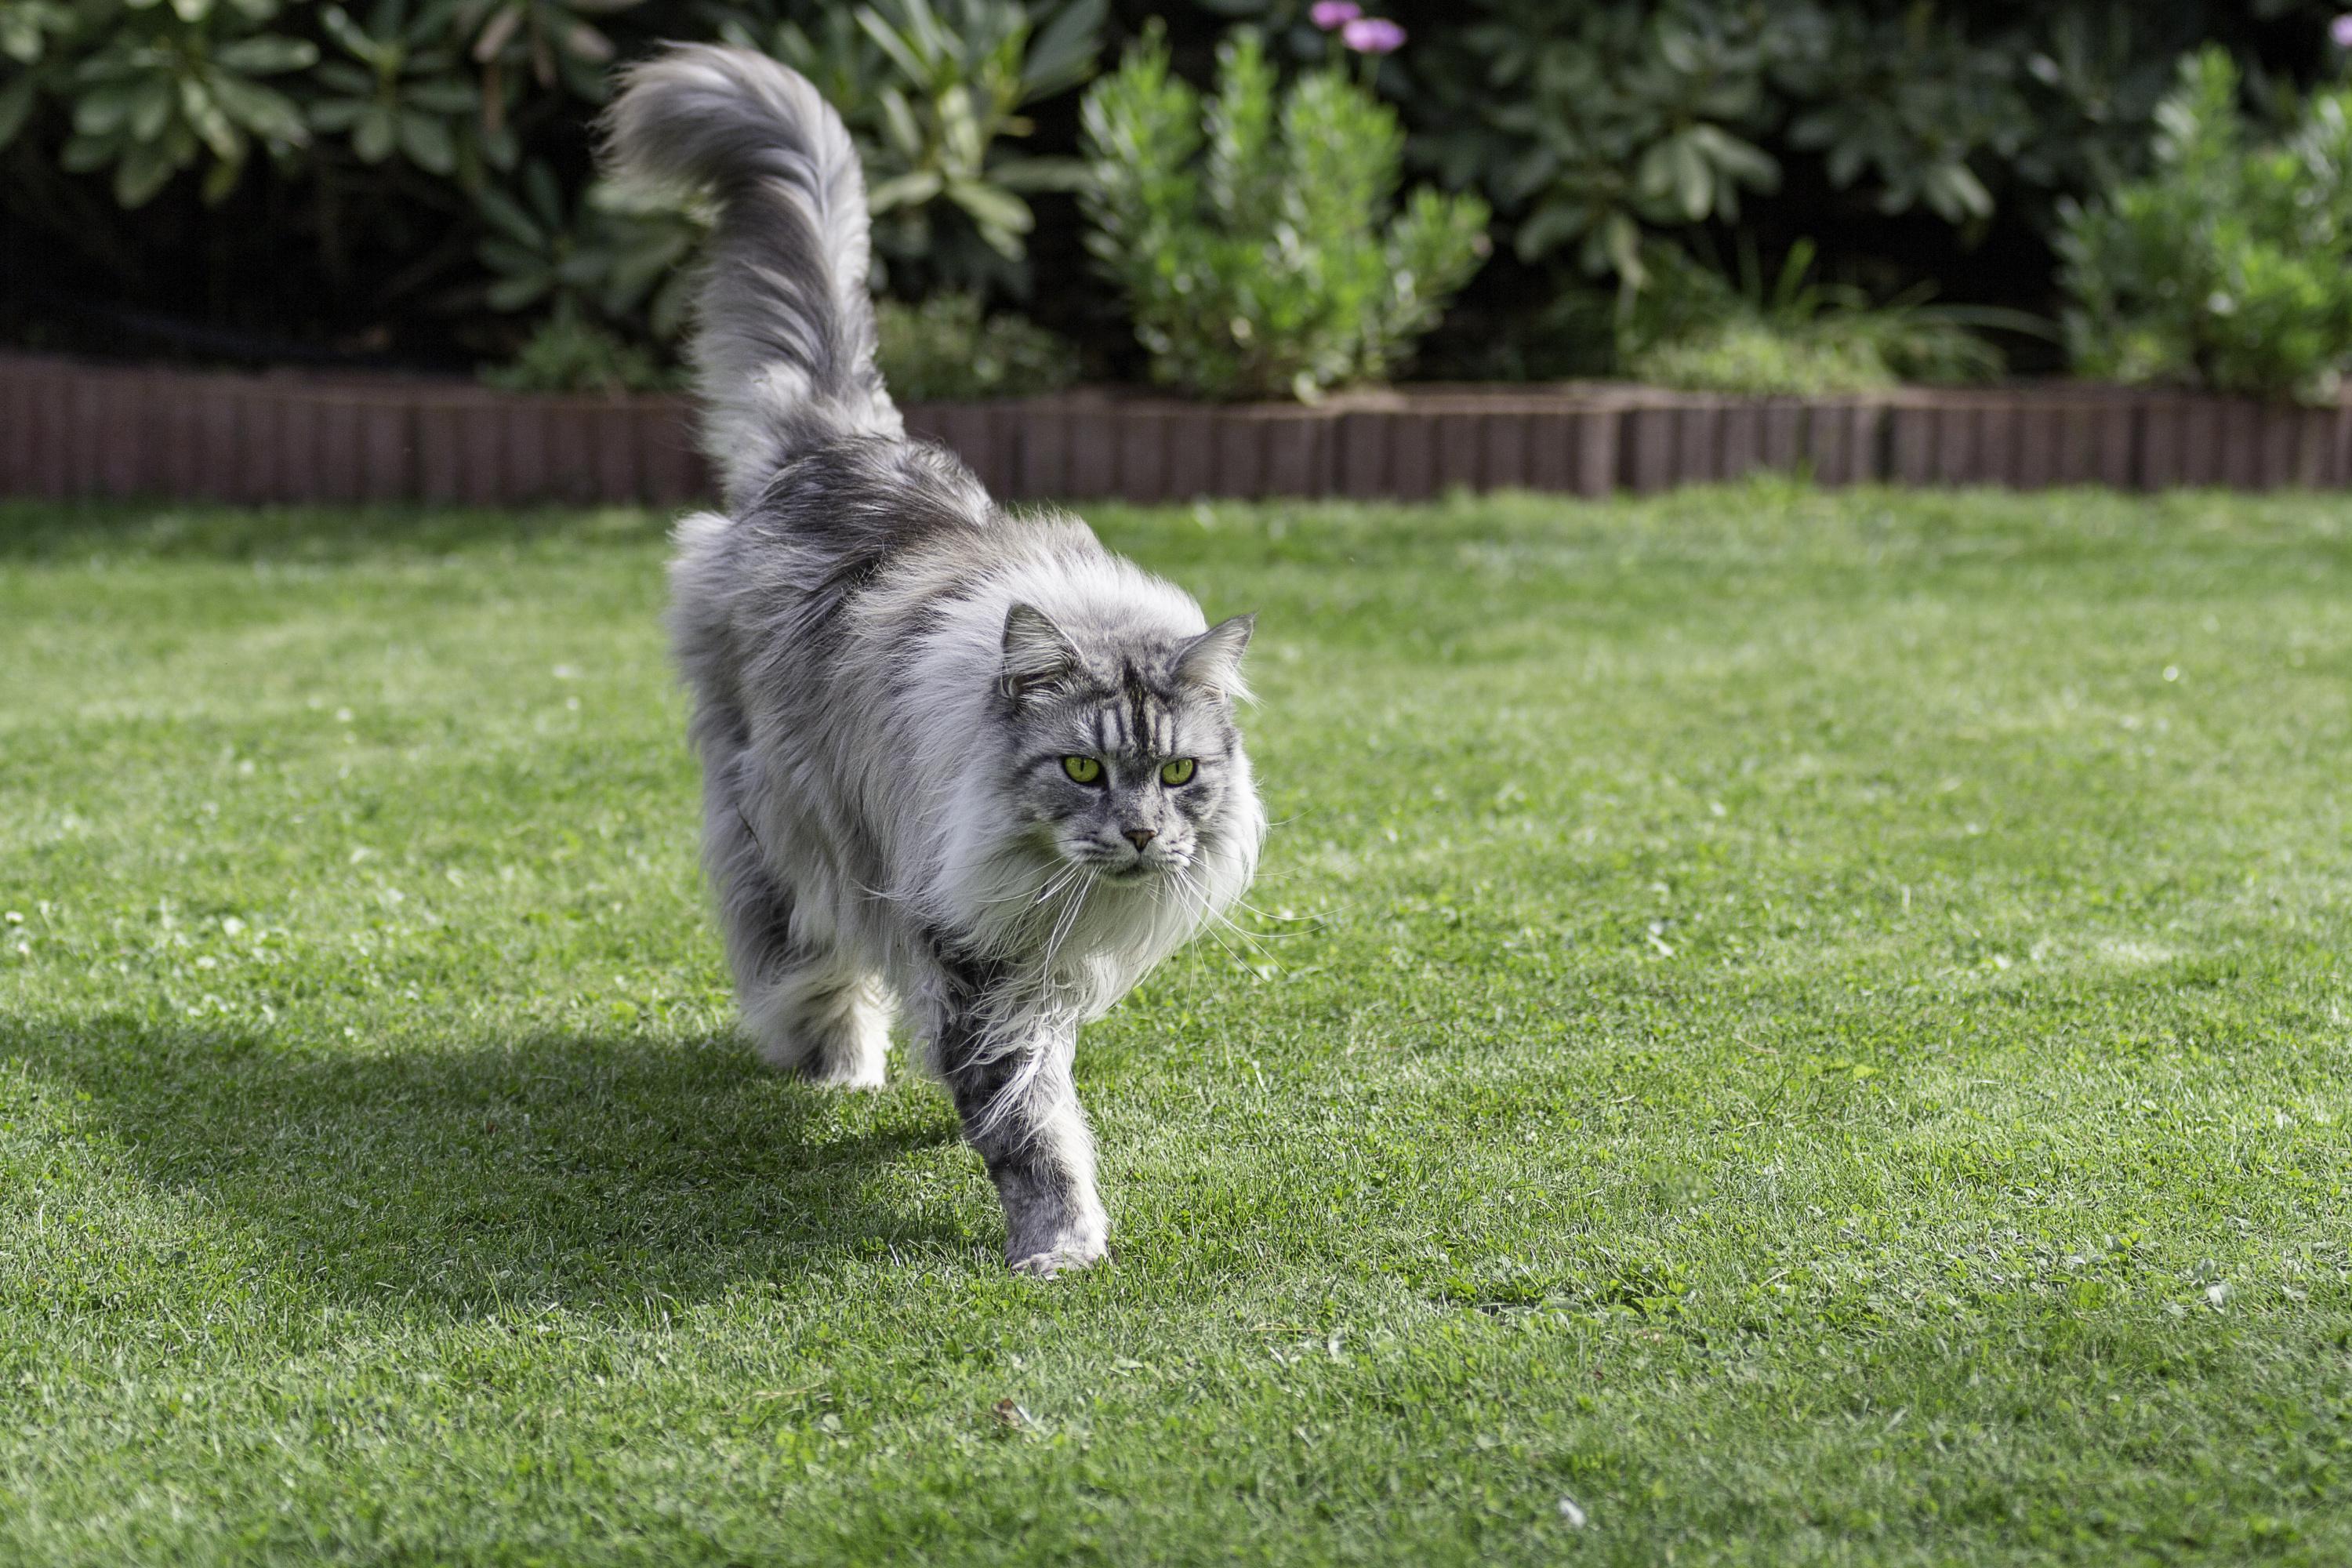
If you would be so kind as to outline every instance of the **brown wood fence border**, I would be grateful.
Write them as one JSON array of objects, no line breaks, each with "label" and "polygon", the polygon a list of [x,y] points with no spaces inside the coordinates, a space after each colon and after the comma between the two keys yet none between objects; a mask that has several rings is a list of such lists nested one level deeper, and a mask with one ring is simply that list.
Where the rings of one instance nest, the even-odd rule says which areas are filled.
[{"label": "brown wood fence border", "polygon": [[[1323,405],[1207,406],[1098,390],[988,405],[915,404],[904,410],[909,429],[952,447],[1002,499],[1150,501],[1279,496],[1417,500],[1457,489],[1520,489],[1595,497],[1786,471],[1826,484],[2280,488],[2352,488],[2352,404],[2314,408],[2173,392],[2058,383],[1812,399],[1743,398],[1596,383],[1538,387],[1417,387],[1339,396]],[[397,376],[236,374],[100,364],[0,353],[0,494],[59,499],[110,496],[288,503],[421,501],[443,504],[682,504],[708,494],[708,469],[693,446],[689,407],[678,397],[593,398],[499,394],[467,382]]]}]

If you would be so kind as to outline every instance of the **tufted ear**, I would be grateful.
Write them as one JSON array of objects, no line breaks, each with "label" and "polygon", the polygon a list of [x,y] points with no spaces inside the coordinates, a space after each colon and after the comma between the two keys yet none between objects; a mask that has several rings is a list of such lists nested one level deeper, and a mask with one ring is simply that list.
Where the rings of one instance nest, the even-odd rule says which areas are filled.
[{"label": "tufted ear", "polygon": [[1240,660],[1254,630],[1255,614],[1247,614],[1227,618],[1190,641],[1179,655],[1176,668],[1180,679],[1234,698],[1247,698],[1248,692],[1240,674]]},{"label": "tufted ear", "polygon": [[1067,675],[1078,661],[1076,648],[1055,625],[1041,612],[1025,604],[1015,603],[1008,610],[1003,634],[1002,687],[1005,694],[1016,701],[1031,690],[1052,684]]}]

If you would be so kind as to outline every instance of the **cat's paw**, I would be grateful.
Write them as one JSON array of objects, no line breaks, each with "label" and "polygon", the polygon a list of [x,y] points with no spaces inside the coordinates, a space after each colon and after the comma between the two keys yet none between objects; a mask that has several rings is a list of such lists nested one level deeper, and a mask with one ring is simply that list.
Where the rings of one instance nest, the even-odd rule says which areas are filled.
[{"label": "cat's paw", "polygon": [[856,1061],[805,1062],[792,1069],[798,1078],[819,1088],[845,1090],[879,1090],[887,1085],[887,1063],[877,1058]]},{"label": "cat's paw", "polygon": [[1103,1261],[1108,1256],[1107,1241],[1099,1237],[1068,1237],[1058,1238],[1049,1248],[1009,1260],[1013,1273],[1048,1279],[1066,1272],[1073,1272],[1092,1267]]}]

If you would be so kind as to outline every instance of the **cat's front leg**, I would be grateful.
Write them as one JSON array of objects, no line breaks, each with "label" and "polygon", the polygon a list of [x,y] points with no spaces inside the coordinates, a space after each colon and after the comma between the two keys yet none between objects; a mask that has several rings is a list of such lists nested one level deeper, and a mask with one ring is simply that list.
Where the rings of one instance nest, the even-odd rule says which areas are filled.
[{"label": "cat's front leg", "polygon": [[1073,1030],[1066,1024],[1040,1022],[1024,1026],[997,1018],[982,1027],[976,1005],[955,1009],[940,1038],[940,1066],[970,1141],[979,1152],[1000,1196],[1007,1222],[1006,1258],[1015,1271],[1045,1277],[1093,1265],[1107,1255],[1108,1220],[1096,1187],[1093,1142],[1070,1075]]}]

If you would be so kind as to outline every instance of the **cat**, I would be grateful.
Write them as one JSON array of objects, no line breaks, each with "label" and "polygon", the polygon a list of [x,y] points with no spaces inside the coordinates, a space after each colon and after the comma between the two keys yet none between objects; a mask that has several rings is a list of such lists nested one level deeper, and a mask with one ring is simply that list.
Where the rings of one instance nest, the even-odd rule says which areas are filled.
[{"label": "cat", "polygon": [[863,171],[841,120],[806,79],[761,54],[681,45],[628,69],[604,126],[608,163],[625,180],[703,187],[719,205],[689,353],[726,511],[688,515],[676,528],[669,620],[703,770],[704,847],[744,1025],[772,1065],[824,1085],[879,1085],[895,1008],[903,1001],[1003,1203],[1009,1265],[1041,1277],[1100,1262],[1108,1246],[1090,1131],[1072,1080],[1076,1033],[1245,891],[1266,827],[1235,719],[1253,616],[1208,623],[1192,596],[1106,550],[1075,517],[1008,514],[950,451],[908,436],[877,367]]}]

